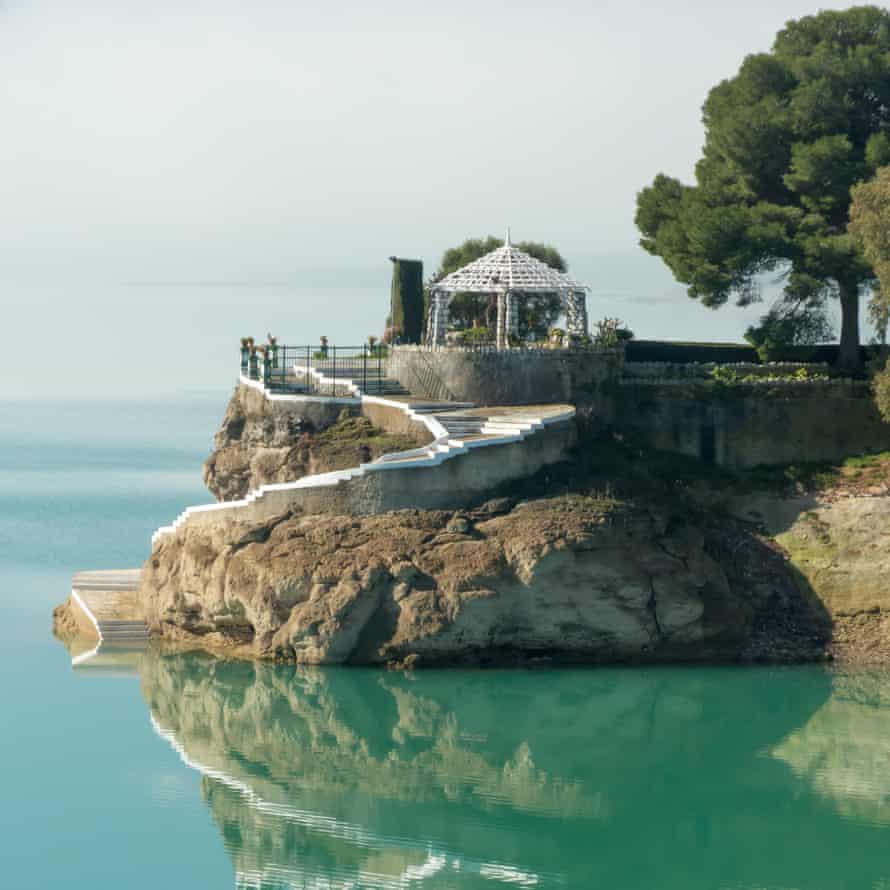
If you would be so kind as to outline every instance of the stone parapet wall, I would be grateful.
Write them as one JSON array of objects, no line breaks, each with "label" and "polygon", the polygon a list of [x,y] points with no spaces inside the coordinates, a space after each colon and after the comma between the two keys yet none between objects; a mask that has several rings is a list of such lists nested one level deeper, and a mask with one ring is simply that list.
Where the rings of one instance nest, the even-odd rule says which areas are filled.
[{"label": "stone parapet wall", "polygon": [[388,361],[388,374],[417,396],[433,399],[445,399],[482,405],[521,405],[571,403],[585,410],[595,407],[605,408],[606,389],[622,375],[623,349],[539,349],[475,350],[471,348],[450,347],[439,349],[400,346],[392,348]]},{"label": "stone parapet wall", "polygon": [[731,468],[838,460],[853,455],[890,449],[890,426],[881,420],[866,382],[831,377],[831,367],[815,363],[625,363],[622,349],[479,351],[457,348],[395,347],[390,356],[389,374],[419,395],[492,405],[561,402],[572,404],[596,426],[634,435],[650,447],[697,458]]}]

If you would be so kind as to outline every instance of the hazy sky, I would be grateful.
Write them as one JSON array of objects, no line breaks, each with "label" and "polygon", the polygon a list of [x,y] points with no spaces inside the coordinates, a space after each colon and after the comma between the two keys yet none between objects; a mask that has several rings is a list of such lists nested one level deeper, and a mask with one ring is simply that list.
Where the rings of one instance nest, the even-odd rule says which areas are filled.
[{"label": "hazy sky", "polygon": [[[701,146],[700,106],[710,86],[735,72],[745,53],[767,49],[785,20],[818,10],[815,4],[787,0],[731,3],[464,2],[291,3],[116,0],[109,2],[0,0],[0,295],[5,333],[25,342],[38,330],[54,356],[69,343],[125,338],[149,356],[162,336],[202,345],[211,366],[240,334],[273,326],[285,341],[328,335],[352,340],[378,330],[386,310],[390,254],[422,257],[431,273],[443,249],[471,235],[501,234],[508,223],[516,238],[553,242],[592,289],[591,315],[621,314],[641,336],[738,339],[756,310],[711,312],[686,299],[659,262],[639,250],[633,220],[635,193],[661,170],[688,178]],[[65,386],[99,372],[103,362],[82,359],[70,365]],[[140,387],[150,378],[152,364],[133,364]],[[195,371],[196,386],[211,380]]]}]

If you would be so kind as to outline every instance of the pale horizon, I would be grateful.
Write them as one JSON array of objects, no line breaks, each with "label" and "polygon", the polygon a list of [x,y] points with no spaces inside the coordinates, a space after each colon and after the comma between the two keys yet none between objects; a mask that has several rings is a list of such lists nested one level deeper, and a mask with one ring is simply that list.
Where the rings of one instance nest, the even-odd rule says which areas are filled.
[{"label": "pale horizon", "polygon": [[[199,2],[143,6],[131,2],[66,4],[9,0],[0,4],[0,171],[0,295],[15,365],[25,362],[35,338],[44,344],[46,360],[1,395],[84,391],[103,373],[108,396],[217,385],[239,335],[275,332],[283,341],[356,340],[381,331],[388,303],[390,255],[421,258],[429,277],[445,249],[471,237],[494,235],[551,243],[567,258],[573,274],[591,287],[590,317],[619,316],[642,338],[737,341],[769,304],[710,311],[688,299],[660,260],[641,251],[633,221],[636,193],[662,171],[689,180],[703,140],[699,109],[710,87],[735,72],[746,54],[766,50],[785,21],[820,9],[802,2],[758,3],[743,8],[689,2],[667,8],[607,3],[510,4],[509,10],[460,2],[445,7],[403,2],[299,10],[271,3]],[[195,345],[176,369],[154,355],[170,339]],[[102,343],[103,361],[75,346]]]}]

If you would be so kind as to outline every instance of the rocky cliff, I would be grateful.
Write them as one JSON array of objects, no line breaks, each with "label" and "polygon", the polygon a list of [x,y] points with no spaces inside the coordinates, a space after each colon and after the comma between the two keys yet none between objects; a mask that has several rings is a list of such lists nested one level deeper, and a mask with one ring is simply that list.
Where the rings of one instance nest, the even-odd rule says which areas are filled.
[{"label": "rocky cliff", "polygon": [[414,448],[428,440],[421,435],[391,434],[374,426],[367,418],[358,415],[356,407],[322,403],[272,403],[262,393],[248,386],[239,385],[230,399],[223,420],[214,440],[214,451],[205,462],[203,470],[204,483],[218,501],[236,500],[263,484],[293,481],[307,475],[348,468],[373,459],[383,453]]},{"label": "rocky cliff", "polygon": [[[303,663],[422,664],[550,662],[791,661],[831,658],[887,663],[890,659],[890,455],[856,459],[811,479],[787,470],[732,474],[695,461],[600,438],[584,427],[571,461],[550,466],[472,511],[403,510],[371,516],[281,514],[258,522],[219,517],[160,537],[144,569],[142,597],[152,633],[163,638],[246,656]],[[207,484],[220,500],[238,497],[257,485],[351,465],[376,454],[418,444],[409,434],[385,434],[349,407],[318,403],[274,403],[247,387],[236,389],[204,471]],[[59,632],[65,631],[65,609],[55,617]]]},{"label": "rocky cliff", "polygon": [[283,516],[258,527],[236,522],[182,529],[160,540],[144,570],[143,597],[151,631],[165,637],[234,650],[245,655],[307,663],[498,663],[536,660],[586,662],[654,661],[798,660],[817,657],[825,640],[826,616],[797,588],[780,555],[748,527],[728,520],[707,525],[674,520],[658,510],[595,497],[566,495],[512,503],[501,498],[469,513],[401,511],[365,518]]},{"label": "rocky cliff", "polygon": [[890,483],[890,460],[880,459],[874,468],[879,471],[865,474],[875,485],[849,485],[849,473],[821,490],[782,496],[774,494],[749,495],[732,502],[733,511],[754,522],[777,542],[796,575],[799,587],[820,604],[831,621],[831,653],[836,659],[861,663],[890,663]]}]

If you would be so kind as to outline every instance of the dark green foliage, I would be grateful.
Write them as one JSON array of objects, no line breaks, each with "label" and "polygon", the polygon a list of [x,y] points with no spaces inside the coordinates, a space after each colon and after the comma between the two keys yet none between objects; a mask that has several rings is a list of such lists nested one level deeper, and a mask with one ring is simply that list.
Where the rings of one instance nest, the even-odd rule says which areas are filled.
[{"label": "dark green foliage", "polygon": [[886,344],[890,325],[890,166],[882,166],[873,178],[853,188],[849,229],[860,245],[864,254],[872,265],[879,285],[873,288],[867,314],[876,331],[878,343]]},{"label": "dark green foliage", "polygon": [[[776,347],[770,355],[770,361],[779,362],[807,362],[831,364],[838,364],[839,348],[838,344],[818,344],[816,345],[789,345]],[[858,352],[858,359],[860,365],[868,360],[870,347],[860,346]]]},{"label": "dark green foliage", "polygon": [[519,337],[525,339],[532,338],[536,340],[546,339],[550,329],[562,313],[564,308],[558,294],[546,293],[544,294],[529,294],[518,298],[518,317]]},{"label": "dark green foliage", "polygon": [[749,327],[744,338],[756,348],[761,359],[765,361],[772,361],[781,349],[788,346],[809,346],[825,342],[833,338],[833,331],[823,301],[794,300],[787,297],[780,300],[762,317],[757,325]]},{"label": "dark green foliage", "polygon": [[[519,298],[519,330],[521,338],[532,335],[538,339],[545,338],[550,328],[564,310],[557,294],[536,294]],[[494,329],[496,316],[496,300],[489,295],[464,293],[457,293],[451,300],[449,311],[452,324],[458,329],[471,329],[476,322],[490,329]],[[445,251],[438,270],[433,279],[433,283],[503,245],[504,240],[489,235],[486,239],[468,239],[460,245]],[[566,262],[554,247],[536,242],[520,242],[514,246],[560,272],[568,271]]]},{"label": "dark green foliage", "polygon": [[625,347],[625,359],[631,362],[716,363],[758,362],[757,350],[750,346],[731,344],[688,343],[644,340],[630,340]]},{"label": "dark green foliage", "polygon": [[714,308],[732,298],[743,304],[758,298],[758,276],[779,270],[785,274],[786,292],[792,299],[819,300],[833,293],[842,300],[841,363],[849,367],[857,365],[859,293],[873,281],[873,270],[847,229],[851,186],[872,174],[890,155],[890,13],[878,7],[857,7],[840,12],[828,11],[790,23],[778,34],[771,52],[747,57],[736,75],[712,89],[702,109],[707,140],[696,168],[696,184],[690,187],[662,174],[638,195],[636,220],[645,250],[661,257],[693,297]]},{"label": "dark green foliage", "polygon": [[[761,359],[755,347],[738,344],[717,344],[640,340],[631,340],[625,344],[625,361],[634,362],[711,363],[759,363]],[[769,357],[769,361],[780,362],[805,362],[837,364],[839,349],[837,344],[820,344],[816,345],[788,345],[776,347]],[[863,347],[859,349],[859,362],[863,363],[868,359],[874,347]]]},{"label": "dark green foliage", "polygon": [[393,263],[391,303],[392,310],[391,327],[393,334],[405,343],[421,343],[424,313],[423,266],[421,261],[395,258],[391,258]]}]

